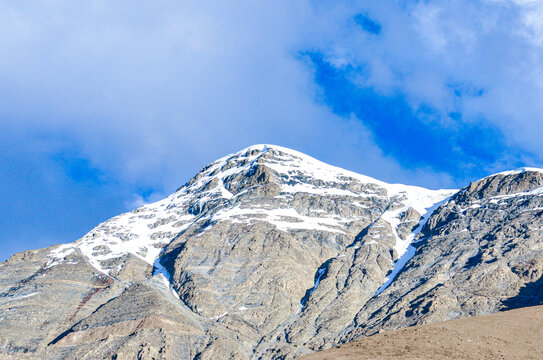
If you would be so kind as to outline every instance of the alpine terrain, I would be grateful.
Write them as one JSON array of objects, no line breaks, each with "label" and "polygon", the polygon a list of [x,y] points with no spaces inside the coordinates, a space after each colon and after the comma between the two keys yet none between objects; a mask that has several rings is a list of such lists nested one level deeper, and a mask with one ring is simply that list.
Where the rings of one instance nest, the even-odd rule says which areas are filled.
[{"label": "alpine terrain", "polygon": [[168,198],[107,220],[73,243],[19,253],[0,265],[0,358],[14,359],[290,359],[385,331],[488,314],[515,308],[543,304],[543,171],[529,168],[492,175],[457,190],[430,190],[414,186],[392,185],[320,162],[299,152],[273,145],[256,145],[211,163]]}]

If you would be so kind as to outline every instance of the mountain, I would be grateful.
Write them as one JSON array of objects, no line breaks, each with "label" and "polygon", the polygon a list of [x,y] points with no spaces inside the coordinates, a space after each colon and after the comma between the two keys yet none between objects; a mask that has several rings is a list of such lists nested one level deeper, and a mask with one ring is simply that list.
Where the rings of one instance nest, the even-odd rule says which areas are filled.
[{"label": "mountain", "polygon": [[213,162],[166,199],[113,218],[101,224],[74,243],[16,254],[0,265],[0,354],[6,358],[95,359],[222,359],[292,358],[385,330],[472,316],[542,303],[541,278],[543,264],[541,235],[543,207],[543,172],[535,168],[497,174],[472,183],[460,190],[430,190],[418,187],[386,183],[322,163],[297,151],[269,145],[256,145]]}]

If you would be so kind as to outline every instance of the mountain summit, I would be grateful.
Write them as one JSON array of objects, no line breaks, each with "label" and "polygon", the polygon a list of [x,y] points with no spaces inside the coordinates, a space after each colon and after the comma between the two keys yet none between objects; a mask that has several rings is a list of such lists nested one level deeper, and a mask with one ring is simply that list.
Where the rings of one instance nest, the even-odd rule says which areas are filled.
[{"label": "mountain summit", "polygon": [[118,358],[210,359],[291,358],[387,329],[489,313],[508,308],[537,304],[542,299],[536,291],[543,268],[542,256],[543,173],[535,168],[492,175],[458,190],[430,190],[418,187],[386,183],[323,163],[296,151],[272,145],[256,145],[212,162],[168,198],[107,220],[73,243],[19,253],[0,265],[0,354],[21,358]]}]

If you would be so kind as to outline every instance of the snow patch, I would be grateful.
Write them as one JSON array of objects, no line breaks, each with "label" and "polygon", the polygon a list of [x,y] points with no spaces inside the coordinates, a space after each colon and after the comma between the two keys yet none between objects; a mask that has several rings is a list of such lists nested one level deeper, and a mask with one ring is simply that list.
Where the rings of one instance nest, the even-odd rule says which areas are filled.
[{"label": "snow patch", "polygon": [[31,297],[36,295],[40,293],[39,292],[35,292],[33,293],[27,294],[14,297],[9,299],[10,302],[13,301],[22,299]]},{"label": "snow patch", "polygon": [[346,233],[341,229],[343,223],[349,220],[336,217],[316,217],[300,215],[295,209],[291,208],[281,209],[247,208],[234,207],[220,211],[211,217],[215,221],[222,221],[227,220],[236,223],[250,224],[255,221],[265,221],[273,225],[278,229],[283,231],[296,230],[316,230],[339,233]]},{"label": "snow patch", "polygon": [[218,320],[226,316],[227,314],[228,316],[228,311],[227,311],[222,314],[213,318],[213,319]]},{"label": "snow patch", "polygon": [[391,225],[393,234],[396,241],[394,248],[397,253],[398,257],[402,257],[406,252],[409,246],[422,227],[421,225],[404,240],[398,235],[397,230],[401,220],[401,214],[412,208],[420,214],[422,214],[422,221],[426,222],[425,215],[429,216],[434,209],[458,191],[454,190],[443,190],[433,191],[420,188],[415,189],[408,189],[411,191],[402,191],[404,198],[400,201],[403,206],[393,210],[388,210],[380,217]]},{"label": "snow patch", "polygon": [[[412,243],[413,241],[422,229],[435,209],[448,200],[448,198],[453,195],[451,193],[447,197],[433,204],[422,212],[423,215],[417,227],[400,246],[395,247],[397,252],[398,248],[403,250],[401,254],[398,252],[399,256],[398,260],[394,264],[392,271],[387,276],[383,284],[379,287],[374,296],[377,296],[387,289],[408,262],[415,254],[416,250]],[[405,245],[405,250],[402,249]]]}]

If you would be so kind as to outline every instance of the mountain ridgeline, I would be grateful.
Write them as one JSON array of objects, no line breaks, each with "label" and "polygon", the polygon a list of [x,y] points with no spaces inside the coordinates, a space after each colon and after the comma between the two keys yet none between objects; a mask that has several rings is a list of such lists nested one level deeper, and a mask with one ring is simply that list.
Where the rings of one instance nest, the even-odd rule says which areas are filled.
[{"label": "mountain ridgeline", "polygon": [[515,308],[543,304],[543,173],[538,169],[522,169],[489,176],[458,190],[430,190],[418,187],[386,183],[328,165],[300,153],[276,146],[256,145],[213,162],[166,199],[118,216],[104,222],[73,243],[15,254],[0,266],[0,358],[19,359],[290,359],[383,331],[492,313]]}]

